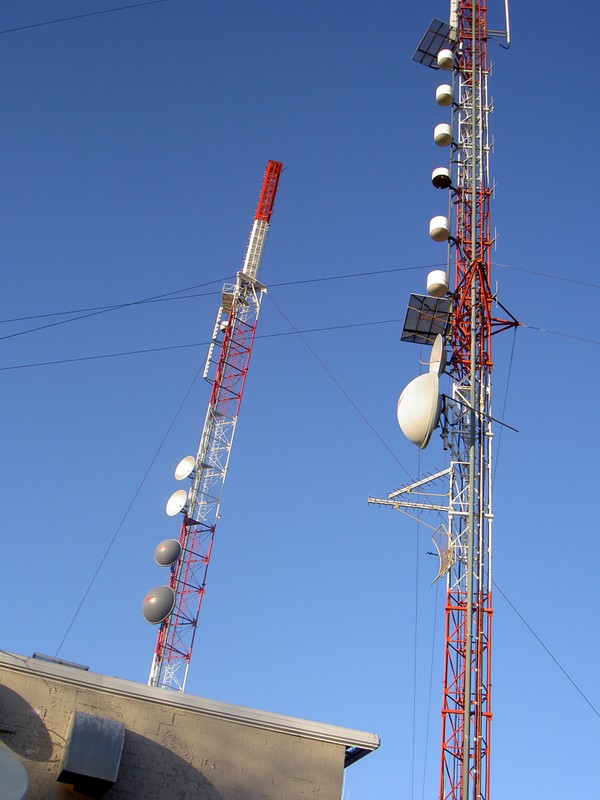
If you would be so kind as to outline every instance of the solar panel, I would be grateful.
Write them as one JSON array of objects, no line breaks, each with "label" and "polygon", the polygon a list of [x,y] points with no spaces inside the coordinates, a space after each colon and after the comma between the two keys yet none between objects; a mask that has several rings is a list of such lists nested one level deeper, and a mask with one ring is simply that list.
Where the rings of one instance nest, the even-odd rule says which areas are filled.
[{"label": "solar panel", "polygon": [[449,38],[450,30],[450,25],[437,19],[433,19],[411,59],[430,68],[438,69],[437,62],[437,55],[439,51],[445,48],[452,49],[452,43]]},{"label": "solar panel", "polygon": [[426,295],[411,294],[401,337],[401,341],[423,344],[432,344],[438,334],[445,336],[449,326],[452,300],[448,297],[437,298]]}]

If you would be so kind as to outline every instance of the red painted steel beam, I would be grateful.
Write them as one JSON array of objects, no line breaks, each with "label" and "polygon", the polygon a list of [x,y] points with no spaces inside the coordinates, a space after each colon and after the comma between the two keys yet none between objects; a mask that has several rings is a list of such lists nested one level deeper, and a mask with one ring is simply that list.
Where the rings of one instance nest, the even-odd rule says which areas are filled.
[{"label": "red painted steel beam", "polygon": [[270,222],[276,193],[280,176],[283,166],[282,162],[269,161],[267,167],[254,219]]}]

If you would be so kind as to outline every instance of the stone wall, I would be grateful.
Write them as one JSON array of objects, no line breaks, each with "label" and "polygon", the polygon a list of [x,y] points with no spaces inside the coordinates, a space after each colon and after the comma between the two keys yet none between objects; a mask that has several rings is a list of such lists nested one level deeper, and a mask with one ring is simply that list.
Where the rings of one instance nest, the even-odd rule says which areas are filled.
[{"label": "stone wall", "polygon": [[[125,737],[117,782],[105,795],[108,800],[123,798],[190,800],[300,800],[304,798],[341,799],[345,748],[343,730],[310,722],[302,732],[302,721],[203,700],[116,679],[108,679],[73,668],[32,665],[31,658],[9,665],[0,660],[0,727],[14,731],[0,734],[2,741],[21,758],[29,774],[29,799],[56,800],[81,796],[57,780],[69,726],[74,710],[124,723]],[[318,738],[321,727],[327,734]]]}]

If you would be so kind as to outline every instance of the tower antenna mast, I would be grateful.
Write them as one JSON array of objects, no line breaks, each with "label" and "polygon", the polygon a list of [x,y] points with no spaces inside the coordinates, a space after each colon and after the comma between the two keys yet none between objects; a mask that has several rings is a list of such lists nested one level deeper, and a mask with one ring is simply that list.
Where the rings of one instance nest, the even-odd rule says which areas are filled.
[{"label": "tower antenna mast", "polygon": [[190,479],[190,489],[176,491],[168,501],[166,511],[171,516],[183,514],[179,538],[162,541],[156,548],[155,559],[161,565],[170,567],[170,584],[150,590],[144,597],[141,609],[148,622],[160,624],[149,679],[149,685],[184,691],[201,608],[224,484],[253,344],[262,297],[266,288],[258,279],[259,268],[282,167],[281,162],[269,161],[267,166],[243,264],[233,284],[225,284],[204,371],[204,378],[211,383],[211,391],[197,455],[184,458],[177,466],[174,476],[179,480]]},{"label": "tower antenna mast", "polygon": [[[436,144],[450,147],[450,165],[433,170],[432,181],[435,188],[449,190],[449,207],[454,209],[454,225],[443,214],[430,219],[430,236],[434,241],[448,242],[448,269],[431,272],[427,281],[428,296],[411,294],[402,340],[432,345],[428,372],[411,381],[398,401],[398,421],[405,435],[421,448],[426,447],[443,411],[442,439],[450,455],[450,467],[390,493],[386,499],[369,498],[369,502],[391,506],[401,511],[415,508],[441,514],[443,520],[433,537],[439,556],[438,578],[446,576],[445,634],[439,800],[489,800],[490,776],[492,573],[492,423],[491,406],[492,335],[518,324],[515,319],[500,319],[492,316],[490,200],[493,194],[489,174],[490,143],[488,121],[492,105],[488,96],[487,15],[486,0],[450,0],[450,24],[434,20],[412,58],[423,65],[452,73],[451,83],[443,83],[436,88],[436,103],[451,110],[451,124],[439,123],[433,131]],[[439,393],[439,378],[445,370],[451,377],[451,395],[444,402]],[[446,344],[453,353],[446,369]]]}]

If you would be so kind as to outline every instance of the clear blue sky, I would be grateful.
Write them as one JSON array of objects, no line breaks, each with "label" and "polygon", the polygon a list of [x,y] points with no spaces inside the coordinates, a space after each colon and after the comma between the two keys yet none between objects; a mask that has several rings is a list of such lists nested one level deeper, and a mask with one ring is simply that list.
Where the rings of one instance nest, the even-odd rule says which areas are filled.
[{"label": "clear blue sky", "polygon": [[[286,163],[260,275],[268,285],[225,489],[201,624],[187,687],[194,694],[379,733],[382,748],[347,771],[346,800],[435,797],[439,762],[443,585],[430,587],[436,569],[429,534],[396,512],[367,506],[367,495],[384,496],[411,475],[446,465],[438,435],[421,456],[396,427],[396,396],[418,371],[419,348],[398,342],[409,293],[424,291],[426,266],[442,262],[446,249],[427,238],[428,218],[446,207],[428,177],[447,155],[432,143],[432,127],[447,116],[433,101],[438,75],[411,62],[411,54],[432,17],[448,18],[447,2],[202,2],[170,0],[161,4],[0,35],[2,320],[125,303],[210,282],[192,298],[127,308],[23,335],[13,335],[66,317],[2,322],[2,360],[2,487],[4,648],[17,653],[55,652],[204,356],[223,280],[240,268],[266,161]],[[494,279],[502,303],[528,327],[496,338],[493,410],[521,432],[496,429],[495,580],[597,709],[599,705],[597,628],[599,543],[596,520],[598,428],[597,95],[598,4],[585,0],[573,10],[558,2],[512,9],[513,47],[507,52],[491,44],[495,196],[492,212],[498,240]],[[599,720],[498,592],[494,617],[492,769],[493,797],[591,797],[600,783],[597,749]],[[181,411],[59,653],[98,672],[146,682],[156,633],[140,616],[142,594],[165,577],[152,560],[155,543],[178,532],[178,521],[165,517],[163,504],[177,486],[171,471],[181,457],[196,450],[209,389],[199,380]],[[5,0],[0,6],[1,30],[119,5],[100,0]],[[278,306],[299,330],[366,323],[381,324],[306,334],[306,341],[394,454],[385,448],[305,344],[291,332]],[[197,347],[15,370],[19,365],[197,343]],[[500,28],[502,2],[492,0],[491,23]],[[398,270],[328,282],[317,278]]]}]

